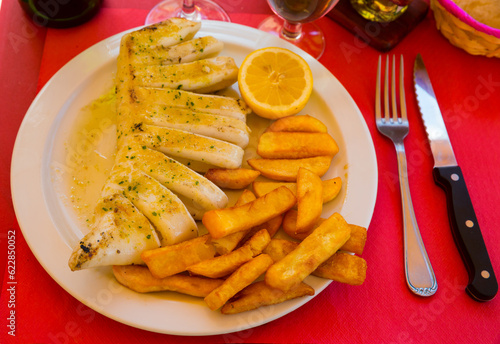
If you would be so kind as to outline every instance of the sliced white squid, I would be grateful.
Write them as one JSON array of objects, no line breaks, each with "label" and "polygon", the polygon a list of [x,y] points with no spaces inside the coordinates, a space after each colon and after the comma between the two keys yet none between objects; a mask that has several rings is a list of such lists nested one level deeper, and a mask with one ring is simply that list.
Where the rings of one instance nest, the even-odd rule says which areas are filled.
[{"label": "sliced white squid", "polygon": [[132,97],[135,102],[144,103],[152,103],[160,105],[166,108],[183,108],[198,112],[208,113],[223,116],[235,118],[240,120],[246,123],[246,116],[252,111],[242,99],[216,95],[209,95],[201,94],[180,90],[138,87],[133,89]]},{"label": "sliced white squid", "polygon": [[132,64],[163,65],[167,65],[191,62],[197,60],[204,59],[216,56],[224,47],[224,43],[211,36],[206,36],[204,37],[188,40],[172,46],[157,46],[152,49],[143,49],[133,45],[127,48],[129,49],[130,60]]},{"label": "sliced white squid", "polygon": [[73,251],[68,263],[72,271],[100,266],[117,265],[144,264],[140,256],[143,251],[160,247],[160,241],[153,227],[146,217],[126,198],[120,194],[115,194],[102,199],[97,205],[95,213],[96,221],[93,225],[90,232],[82,238]]},{"label": "sliced white squid", "polygon": [[137,49],[141,49],[148,50],[160,46],[169,47],[174,45],[191,39],[194,37],[201,27],[201,23],[192,21],[186,19],[174,17],[158,23],[150,25],[138,30],[133,31],[123,36],[121,43],[129,46],[133,46]]},{"label": "sliced white squid", "polygon": [[144,123],[148,124],[191,132],[233,143],[243,148],[247,147],[249,140],[249,129],[245,122],[234,118],[194,111],[189,109],[165,107],[160,104],[152,103],[137,103],[135,114],[138,118],[142,118]]},{"label": "sliced white squid", "polygon": [[241,167],[244,151],[241,147],[224,141],[180,130],[142,124],[135,132],[136,134],[132,136],[132,140],[138,140],[141,144],[153,149],[159,150],[169,156],[180,157],[208,163],[219,167],[228,168],[237,168]]},{"label": "sliced white squid", "polygon": [[176,157],[176,160],[182,164],[199,173],[203,174],[207,172],[210,169],[218,168],[218,166],[190,159],[186,159],[181,157]]},{"label": "sliced white squid", "polygon": [[148,219],[159,233],[162,247],[174,244],[196,237],[198,233],[197,225],[185,206],[175,194],[155,179],[146,174],[140,170],[118,167],[113,169],[112,175],[109,178],[113,183],[123,187],[123,193]]},{"label": "sliced white squid", "polygon": [[205,93],[214,92],[223,89],[232,85],[237,81],[238,75],[238,68],[232,57],[219,56],[214,58],[200,60],[187,63],[167,65],[130,65],[130,71],[133,85],[137,86],[161,88],[179,89],[201,93]]},{"label": "sliced white squid", "polygon": [[171,19],[130,32],[122,37],[120,45],[120,51],[117,60],[117,70],[115,83],[117,94],[117,104],[119,105],[123,102],[129,103],[130,97],[129,91],[133,88],[133,72],[138,64],[132,62],[132,57],[136,51],[142,51],[146,52],[156,49],[167,48],[172,46],[192,39],[199,30],[201,26],[200,22],[195,22],[180,18],[171,18]]},{"label": "sliced white squid", "polygon": [[202,220],[203,216],[207,211],[206,209],[202,207],[191,199],[179,194],[178,196],[181,201],[185,204],[186,208],[191,215],[195,220]]},{"label": "sliced white squid", "polygon": [[203,213],[209,210],[222,208],[226,206],[228,202],[228,197],[220,188],[204,177],[186,166],[158,151],[140,145],[132,141],[130,144],[123,147],[117,152],[115,163],[119,169],[120,167],[139,169],[161,183],[166,187],[178,195],[181,200],[189,207],[184,200],[188,201]]}]

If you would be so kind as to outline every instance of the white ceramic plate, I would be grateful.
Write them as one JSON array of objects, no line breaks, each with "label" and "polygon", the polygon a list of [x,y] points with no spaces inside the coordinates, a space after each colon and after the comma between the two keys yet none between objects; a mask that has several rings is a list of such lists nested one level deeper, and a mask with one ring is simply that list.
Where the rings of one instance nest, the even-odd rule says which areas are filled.
[{"label": "white ceramic plate", "polygon": [[[72,60],[56,73],[40,92],[29,109],[18,133],[13,155],[11,174],[12,192],[16,215],[25,238],[36,258],[55,281],[78,300],[98,312],[117,321],[150,331],[180,335],[208,335],[228,333],[243,330],[269,322],[291,312],[313,298],[306,297],[236,315],[224,315],[209,310],[201,299],[173,295],[169,293],[139,294],[120,286],[115,280],[110,268],[103,268],[71,272],[67,263],[73,248],[86,231],[75,220],[73,208],[64,201],[65,195],[60,193],[61,176],[55,175],[53,167],[64,163],[65,150],[64,141],[82,107],[98,97],[111,86],[122,33],[109,38],[91,47]],[[348,222],[368,227],[373,213],[377,189],[377,168],[374,147],[365,122],[358,108],[346,90],[330,72],[313,58],[284,41],[255,29],[231,23],[205,21],[198,36],[211,35],[226,43],[222,55],[232,56],[239,66],[247,54],[256,49],[271,46],[279,46],[289,48],[304,57],[311,67],[314,78],[314,88],[310,101],[302,113],[314,115],[328,125],[329,133],[337,140],[340,150],[324,179],[341,176],[344,183],[342,192],[337,199],[325,206],[323,218],[336,211],[341,213]],[[306,281],[316,290],[316,295],[329,285],[329,281],[309,276]]]}]

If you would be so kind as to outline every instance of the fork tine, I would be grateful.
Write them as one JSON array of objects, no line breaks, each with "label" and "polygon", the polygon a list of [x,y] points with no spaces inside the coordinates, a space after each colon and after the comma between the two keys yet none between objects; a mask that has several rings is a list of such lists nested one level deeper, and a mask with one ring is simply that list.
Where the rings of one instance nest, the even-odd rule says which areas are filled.
[{"label": "fork tine", "polygon": [[380,91],[381,63],[381,56],[379,56],[378,63],[377,73],[376,82],[376,92],[375,107],[376,121],[380,121],[382,117],[381,112],[381,96]]},{"label": "fork tine", "polygon": [[407,120],[406,103],[405,99],[404,78],[404,66],[403,55],[401,55],[400,58],[400,81],[399,79],[400,86],[399,84],[400,101],[401,115],[401,119],[405,121]]},{"label": "fork tine", "polygon": [[387,56],[386,60],[384,84],[384,117],[388,120],[390,120],[389,103],[389,56]]},{"label": "fork tine", "polygon": [[392,113],[392,117],[393,123],[399,122],[398,121],[397,101],[396,92],[396,68],[395,55],[393,55],[392,57],[392,61],[391,82],[391,95]]}]

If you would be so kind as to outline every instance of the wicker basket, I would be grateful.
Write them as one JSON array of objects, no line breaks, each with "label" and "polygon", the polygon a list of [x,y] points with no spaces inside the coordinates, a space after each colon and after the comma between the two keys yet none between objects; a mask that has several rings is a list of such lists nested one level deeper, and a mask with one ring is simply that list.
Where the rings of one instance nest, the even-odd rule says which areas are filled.
[{"label": "wicker basket", "polygon": [[465,12],[451,0],[431,0],[430,2],[436,22],[438,30],[454,45],[465,50],[469,53],[475,55],[484,55],[488,57],[495,57],[500,58],[500,29],[496,29],[488,26],[477,21]]}]

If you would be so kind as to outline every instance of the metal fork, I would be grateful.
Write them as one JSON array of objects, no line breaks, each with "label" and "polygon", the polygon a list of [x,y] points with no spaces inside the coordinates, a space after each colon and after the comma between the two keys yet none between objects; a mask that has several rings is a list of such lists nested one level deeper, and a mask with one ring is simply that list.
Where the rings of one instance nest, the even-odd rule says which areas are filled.
[{"label": "metal fork", "polygon": [[402,204],[404,227],[404,256],[406,281],[409,288],[412,292],[420,296],[431,296],[437,291],[437,282],[420,234],[413,208],[408,181],[407,164],[404,145],[404,139],[409,131],[409,125],[407,117],[404,84],[404,65],[403,58],[401,54],[399,78],[399,92],[400,116],[398,116],[396,89],[396,63],[394,55],[392,60],[391,95],[392,117],[389,110],[389,56],[387,56],[385,69],[384,92],[384,110],[382,114],[381,101],[381,55],[378,61],[375,110],[376,114],[376,125],[379,132],[393,141],[397,155]]}]

